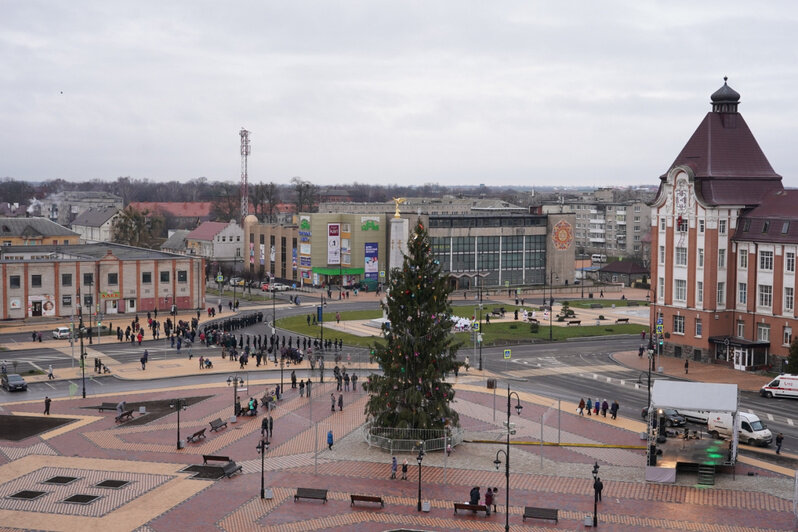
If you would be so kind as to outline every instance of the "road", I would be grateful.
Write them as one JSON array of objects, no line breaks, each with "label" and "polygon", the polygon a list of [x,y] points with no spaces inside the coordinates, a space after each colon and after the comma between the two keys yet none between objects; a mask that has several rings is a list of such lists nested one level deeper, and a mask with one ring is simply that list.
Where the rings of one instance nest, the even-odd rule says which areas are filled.
[{"label": "road", "polygon": [[[640,345],[638,336],[616,336],[581,339],[550,344],[546,343],[512,346],[511,360],[504,360],[503,348],[484,348],[482,354],[484,368],[505,376],[512,388],[574,402],[588,397],[619,401],[622,415],[636,419],[647,402],[646,374],[617,365],[610,357],[612,352],[636,349]],[[797,403],[790,399],[765,399],[752,392],[740,392],[740,405],[743,410],[757,414],[774,433],[783,432],[785,436],[784,451],[798,452]],[[206,375],[150,381],[128,381],[109,376],[95,378],[93,373],[87,376],[87,394],[129,391],[219,382],[220,375]],[[148,348],[151,360],[181,356],[165,340],[144,342],[141,347],[109,340],[99,345],[95,343],[91,348],[122,362],[138,361],[143,348]],[[56,368],[70,366],[74,361],[68,356],[48,347],[46,341],[41,349],[5,352],[2,357],[10,361],[17,360],[20,373],[31,367],[46,368],[50,363]],[[33,383],[24,397],[28,399],[42,399],[45,395],[60,397],[69,395],[69,382]],[[326,311],[376,308],[377,303],[364,301],[340,303],[334,300],[329,303]],[[237,332],[243,334],[267,334],[270,314],[264,309],[264,322]],[[278,317],[309,313],[313,307],[285,307],[279,308]],[[470,346],[464,346],[459,356],[471,358],[471,373],[478,371],[478,357]],[[192,353],[197,357],[209,353],[218,353],[218,349],[195,346]],[[0,403],[18,400],[21,396],[0,390]],[[267,377],[266,372],[250,372],[252,379]],[[344,352],[356,352],[363,356],[366,352],[363,348],[352,350],[347,348]],[[306,377],[306,372],[299,372],[298,377]],[[653,375],[654,380],[667,377]],[[80,389],[83,382],[76,382]]]}]

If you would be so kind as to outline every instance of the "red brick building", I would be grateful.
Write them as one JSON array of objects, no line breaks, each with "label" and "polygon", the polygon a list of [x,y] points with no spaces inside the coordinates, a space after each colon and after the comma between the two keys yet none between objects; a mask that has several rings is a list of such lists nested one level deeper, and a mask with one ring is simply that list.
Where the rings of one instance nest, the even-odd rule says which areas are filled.
[{"label": "red brick building", "polygon": [[708,113],[661,180],[659,191],[652,205],[651,260],[653,303],[651,313],[652,330],[662,322],[664,355],[714,362],[743,370],[752,370],[771,366],[780,370],[788,355],[793,330],[798,323],[795,314],[795,265],[798,248],[798,190],[784,190],[781,175],[774,171],[738,110],[740,95],[725,83],[712,97],[712,111]]}]

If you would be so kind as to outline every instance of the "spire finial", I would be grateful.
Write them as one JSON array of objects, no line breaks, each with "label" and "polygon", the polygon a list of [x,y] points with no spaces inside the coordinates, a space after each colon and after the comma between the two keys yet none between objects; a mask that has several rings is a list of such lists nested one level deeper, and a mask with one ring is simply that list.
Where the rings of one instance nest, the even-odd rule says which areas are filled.
[{"label": "spire finial", "polygon": [[728,76],[724,76],[724,83],[725,85],[728,79]]}]

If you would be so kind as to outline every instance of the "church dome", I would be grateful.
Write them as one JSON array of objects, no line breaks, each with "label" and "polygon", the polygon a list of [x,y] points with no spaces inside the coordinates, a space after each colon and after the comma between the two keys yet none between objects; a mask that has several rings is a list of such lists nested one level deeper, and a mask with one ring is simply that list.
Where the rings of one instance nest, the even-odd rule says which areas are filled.
[{"label": "church dome", "polygon": [[727,77],[724,77],[724,85],[712,94],[711,97],[714,112],[737,112],[737,105],[739,104],[740,94],[727,85]]}]

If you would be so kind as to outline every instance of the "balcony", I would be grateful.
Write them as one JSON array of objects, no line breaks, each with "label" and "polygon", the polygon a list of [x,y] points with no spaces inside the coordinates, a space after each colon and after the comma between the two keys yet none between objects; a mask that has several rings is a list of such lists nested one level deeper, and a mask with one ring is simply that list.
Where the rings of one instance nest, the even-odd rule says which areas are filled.
[{"label": "balcony", "polygon": [[594,236],[592,234],[589,240],[592,243],[605,243],[606,239],[602,236]]},{"label": "balcony", "polygon": [[604,225],[605,224],[605,220],[602,218],[591,218],[590,220],[589,218],[589,223],[594,224]]}]

